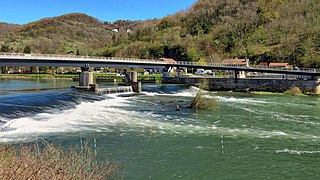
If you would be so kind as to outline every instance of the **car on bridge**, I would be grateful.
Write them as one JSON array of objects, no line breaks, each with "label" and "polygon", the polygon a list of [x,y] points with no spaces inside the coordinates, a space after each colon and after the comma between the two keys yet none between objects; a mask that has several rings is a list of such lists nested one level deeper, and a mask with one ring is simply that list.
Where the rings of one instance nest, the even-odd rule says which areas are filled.
[{"label": "car on bridge", "polygon": [[211,70],[197,69],[198,70],[194,73],[197,75],[207,75],[205,74],[209,75],[213,75],[215,73],[211,71],[213,70]]},{"label": "car on bridge", "polygon": [[205,70],[203,69],[196,69],[198,70],[194,73],[197,75],[202,75],[206,74]]}]

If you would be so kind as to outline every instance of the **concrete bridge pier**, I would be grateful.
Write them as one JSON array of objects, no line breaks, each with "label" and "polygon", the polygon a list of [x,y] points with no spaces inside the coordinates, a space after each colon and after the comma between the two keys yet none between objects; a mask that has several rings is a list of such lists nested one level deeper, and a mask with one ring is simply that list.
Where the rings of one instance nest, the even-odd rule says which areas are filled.
[{"label": "concrete bridge pier", "polygon": [[79,76],[79,86],[87,86],[87,87],[93,84],[94,84],[94,79],[93,72],[89,72],[85,71],[86,72],[81,72]]},{"label": "concrete bridge pier", "polygon": [[7,74],[8,70],[8,67],[1,67],[0,69],[0,73],[3,74]]},{"label": "concrete bridge pier", "polygon": [[138,72],[126,72],[126,69],[125,71],[125,84],[132,87],[133,92],[138,92],[139,94],[142,90],[142,87],[141,82],[138,82],[137,73]]},{"label": "concrete bridge pier", "polygon": [[320,76],[312,76],[312,80],[318,80],[320,83]]},{"label": "concrete bridge pier", "polygon": [[88,64],[84,66],[86,67],[81,67],[82,72],[79,75],[79,86],[74,86],[71,88],[76,88],[74,89],[85,91],[98,92],[98,84],[94,84],[94,77],[93,72],[89,72],[89,66]]},{"label": "concrete bridge pier", "polygon": [[238,75],[239,71],[235,71],[237,70],[233,71],[233,73],[234,83],[238,83]]},{"label": "concrete bridge pier", "polygon": [[166,79],[166,78],[170,78],[170,68],[171,67],[167,66],[163,69],[163,73],[161,74],[163,74],[163,78]]},{"label": "concrete bridge pier", "polygon": [[239,71],[239,78],[245,79],[246,77],[246,72],[244,71]]}]

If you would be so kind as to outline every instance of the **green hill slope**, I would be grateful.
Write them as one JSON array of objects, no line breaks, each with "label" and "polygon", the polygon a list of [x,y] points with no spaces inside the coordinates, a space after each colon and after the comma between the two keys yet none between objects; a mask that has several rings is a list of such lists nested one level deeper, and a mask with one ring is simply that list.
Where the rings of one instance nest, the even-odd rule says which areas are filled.
[{"label": "green hill slope", "polygon": [[113,41],[112,39],[115,33],[111,31],[116,28],[121,30],[132,27],[139,22],[123,21],[118,21],[114,23],[104,23],[99,21],[99,20],[85,14],[78,13],[75,13],[51,18],[47,18],[21,26],[3,33],[2,38],[3,44],[10,47],[10,51],[18,52],[22,52],[26,46],[30,47],[32,53],[57,54],[63,54],[70,52],[79,53],[83,55],[92,55],[95,50],[104,47],[111,45]]},{"label": "green hill slope", "polygon": [[13,24],[3,23],[0,22],[0,37],[5,35],[6,33],[15,29],[19,27],[20,25]]},{"label": "green hill slope", "polygon": [[112,47],[106,50],[105,55],[133,56],[149,58],[163,56],[177,58],[181,60],[204,61],[209,61],[220,62],[225,57],[229,57],[248,58],[257,63],[260,61],[290,62],[292,64],[308,66],[320,66],[320,20],[319,16],[320,8],[320,1],[316,1],[302,0],[298,1],[286,0],[275,0],[271,1],[259,0],[241,1],[243,0],[198,0],[189,10],[166,17],[161,20],[157,24],[153,24],[138,31],[129,38],[130,43],[122,44],[118,48]]}]

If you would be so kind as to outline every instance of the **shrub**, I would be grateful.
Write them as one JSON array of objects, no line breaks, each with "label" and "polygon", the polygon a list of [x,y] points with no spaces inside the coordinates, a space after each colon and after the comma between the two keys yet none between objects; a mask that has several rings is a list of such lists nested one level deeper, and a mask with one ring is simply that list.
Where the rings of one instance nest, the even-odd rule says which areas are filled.
[{"label": "shrub", "polygon": [[56,147],[51,144],[46,144],[43,149],[37,145],[21,146],[17,147],[13,146],[8,146],[0,148],[0,179],[107,179],[111,177],[117,168],[117,165],[110,163],[106,159],[102,162],[97,163],[95,159],[97,154],[86,145],[81,152],[77,151],[76,148],[72,148],[65,152],[61,147]]},{"label": "shrub", "polygon": [[195,96],[193,98],[191,102],[189,107],[192,108],[197,109],[210,110],[214,110],[218,109],[219,106],[218,103],[215,98],[210,98],[205,96],[204,93],[203,89],[208,91],[209,87],[208,81],[205,81],[199,85],[199,89]]},{"label": "shrub", "polygon": [[320,96],[320,85],[316,87],[316,94],[319,94]]},{"label": "shrub", "polygon": [[293,86],[285,92],[285,94],[294,95],[302,95],[303,93],[299,87]]}]

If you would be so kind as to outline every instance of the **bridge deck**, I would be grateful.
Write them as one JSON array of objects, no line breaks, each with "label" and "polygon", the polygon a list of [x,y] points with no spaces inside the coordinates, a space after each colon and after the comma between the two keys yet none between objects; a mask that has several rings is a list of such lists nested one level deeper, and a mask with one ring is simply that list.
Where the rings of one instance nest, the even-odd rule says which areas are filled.
[{"label": "bridge deck", "polygon": [[182,61],[172,62],[166,62],[158,60],[140,59],[127,58],[107,57],[109,58],[103,57],[79,56],[69,55],[49,55],[29,54],[7,53],[0,53],[0,66],[27,67],[35,66],[44,67],[48,66],[51,67],[83,67],[88,64],[92,67],[113,67],[136,68],[162,68],[170,66],[173,67],[181,67],[205,69],[225,70],[268,73],[285,74],[305,75],[316,76],[320,76],[320,69],[283,69],[269,68],[247,67],[237,65],[221,64],[217,63],[191,62]]}]

